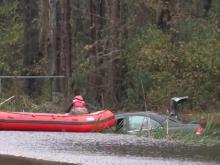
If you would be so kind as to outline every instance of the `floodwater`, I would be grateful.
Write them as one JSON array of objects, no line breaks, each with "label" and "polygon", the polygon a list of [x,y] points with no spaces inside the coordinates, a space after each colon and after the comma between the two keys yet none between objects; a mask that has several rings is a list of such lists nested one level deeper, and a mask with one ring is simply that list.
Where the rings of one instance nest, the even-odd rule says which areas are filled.
[{"label": "floodwater", "polygon": [[[134,135],[111,134],[107,133],[78,133],[48,132],[27,132],[5,131],[0,131],[0,138],[0,160],[3,164],[34,165],[36,164],[41,165],[56,165],[60,164],[64,165],[71,164],[94,165],[150,165],[152,164],[157,165],[175,165],[179,164],[184,165],[214,165],[220,164],[220,145],[210,146],[192,146],[180,143],[181,142],[173,142],[166,140],[160,140],[144,137],[138,137]],[[5,156],[5,155],[12,155],[17,157]]]}]

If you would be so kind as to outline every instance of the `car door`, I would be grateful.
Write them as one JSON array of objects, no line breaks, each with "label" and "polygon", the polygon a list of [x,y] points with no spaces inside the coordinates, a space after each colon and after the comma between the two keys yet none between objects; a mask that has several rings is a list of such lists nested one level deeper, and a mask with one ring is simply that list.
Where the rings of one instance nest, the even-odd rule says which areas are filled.
[{"label": "car door", "polygon": [[162,127],[160,123],[152,119],[147,116],[133,115],[135,116],[129,116],[128,119],[128,131],[126,132],[130,133],[135,134],[138,132],[142,132],[154,130],[158,129]]},{"label": "car door", "polygon": [[196,131],[196,128],[199,127],[199,124],[189,124],[183,123],[177,120],[175,120],[171,118],[170,117],[168,121],[169,131],[174,133],[177,132],[183,132],[187,133],[188,132],[192,132]]}]

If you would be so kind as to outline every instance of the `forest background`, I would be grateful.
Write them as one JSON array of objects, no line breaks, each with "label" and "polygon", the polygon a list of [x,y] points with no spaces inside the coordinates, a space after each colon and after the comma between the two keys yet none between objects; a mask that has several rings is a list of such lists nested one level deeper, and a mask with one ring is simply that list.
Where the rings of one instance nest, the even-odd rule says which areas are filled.
[{"label": "forest background", "polygon": [[186,95],[190,97],[190,101],[187,107],[187,111],[219,111],[220,101],[220,0],[214,0],[0,0],[0,76],[6,76],[21,75],[26,76],[61,75],[65,78],[53,79],[1,79],[1,100],[13,95],[17,98],[10,105],[6,104],[4,108],[23,109],[41,111],[62,111],[70,104],[72,96],[80,94],[85,97],[86,102],[97,107],[111,108],[115,111],[137,111],[146,110],[165,112],[169,105],[170,98],[174,96],[182,96]]}]

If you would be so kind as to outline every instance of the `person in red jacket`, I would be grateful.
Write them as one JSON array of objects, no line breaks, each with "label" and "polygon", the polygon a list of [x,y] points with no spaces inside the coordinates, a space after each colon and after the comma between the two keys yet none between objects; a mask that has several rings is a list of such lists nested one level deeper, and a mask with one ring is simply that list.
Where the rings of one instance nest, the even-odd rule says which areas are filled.
[{"label": "person in red jacket", "polygon": [[67,110],[66,113],[75,114],[87,114],[88,112],[88,110],[82,96],[78,95],[77,97],[76,95],[72,101],[72,104],[70,106]]}]

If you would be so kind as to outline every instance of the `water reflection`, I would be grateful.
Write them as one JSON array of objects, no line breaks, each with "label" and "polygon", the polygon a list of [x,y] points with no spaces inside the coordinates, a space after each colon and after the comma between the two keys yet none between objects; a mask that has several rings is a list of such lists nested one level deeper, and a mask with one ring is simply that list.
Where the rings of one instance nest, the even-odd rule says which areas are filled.
[{"label": "water reflection", "polygon": [[51,161],[55,161],[79,164],[98,165],[110,164],[111,165],[117,164],[128,165],[134,164],[141,165],[152,164],[156,165],[173,164],[191,164],[189,165],[200,164],[202,165],[207,164],[219,164],[220,160],[219,156],[220,150],[220,145],[205,147],[207,146],[191,146],[165,140],[156,140],[151,138],[139,137],[132,135],[103,134],[99,133],[63,133],[29,132],[7,132],[2,131],[0,134],[0,154],[8,154]]},{"label": "water reflection", "polygon": [[53,148],[51,149],[62,150],[66,152],[70,152],[76,150],[80,151],[82,153],[94,153],[98,154],[123,156],[126,155],[141,157],[158,157],[162,158],[189,159],[193,160],[214,161],[219,161],[220,163],[220,155],[219,157],[220,149],[220,145],[210,146],[191,146],[177,143],[173,144],[164,141],[164,143],[156,144],[152,143],[151,145],[142,143],[140,144],[134,144],[106,143],[97,143],[99,142],[92,143],[84,142],[76,143],[70,140],[71,141],[61,143],[59,144],[55,144],[49,145]]}]

